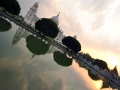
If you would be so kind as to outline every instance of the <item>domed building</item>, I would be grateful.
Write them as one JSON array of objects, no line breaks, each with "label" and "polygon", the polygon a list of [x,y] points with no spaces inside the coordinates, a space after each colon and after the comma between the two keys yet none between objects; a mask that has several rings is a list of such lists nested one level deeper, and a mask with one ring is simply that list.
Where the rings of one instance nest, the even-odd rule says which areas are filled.
[{"label": "domed building", "polygon": [[[36,14],[39,4],[39,2],[38,2],[34,4],[27,13],[25,17],[24,16],[24,21],[28,24],[29,24],[34,27],[35,27],[35,22],[40,19],[40,18],[36,16]],[[59,26],[59,32],[57,36],[54,40],[61,44],[62,44],[62,40],[65,36],[64,37],[63,32],[60,28]],[[55,16],[51,17],[50,19],[56,23],[58,27],[59,25],[59,18],[60,12]]]},{"label": "domed building", "polygon": [[[30,10],[27,12],[27,14],[25,15],[24,20],[28,24],[31,25],[32,27],[35,27],[35,22],[41,18],[37,17],[36,13],[39,6],[39,2],[37,2],[30,8]],[[54,40],[57,41],[58,43],[62,44],[62,39],[65,37],[65,35],[63,35],[63,32],[62,29],[60,29],[60,27],[59,27],[59,32],[56,38]],[[29,36],[30,33],[28,31],[24,30],[25,34],[21,33],[22,28],[20,27],[18,28],[18,30],[17,30],[16,34],[19,34],[19,36],[22,36],[18,38],[21,38],[22,37],[22,38],[26,38],[26,36]],[[53,21],[57,24],[57,26],[59,26],[59,15],[60,15],[60,12],[57,15],[50,18]],[[73,36],[76,39],[77,37],[76,35],[75,36]],[[17,43],[17,41],[19,41],[19,40],[15,41],[15,44]],[[29,33],[27,34],[27,33]],[[18,35],[17,35],[18,36]]]}]

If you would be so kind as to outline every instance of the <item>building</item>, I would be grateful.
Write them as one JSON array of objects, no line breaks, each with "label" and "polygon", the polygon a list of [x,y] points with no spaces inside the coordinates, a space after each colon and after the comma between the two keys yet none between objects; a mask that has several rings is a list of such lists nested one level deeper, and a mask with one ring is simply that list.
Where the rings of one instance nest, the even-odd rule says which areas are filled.
[{"label": "building", "polygon": [[[35,27],[35,22],[41,18],[37,17],[36,13],[38,9],[39,5],[39,2],[38,2],[34,4],[27,13],[24,18],[25,23],[26,23],[32,26],[33,27]],[[14,36],[12,43],[12,45],[15,45],[21,38],[25,38],[33,33],[28,32],[28,31],[21,27],[19,27],[18,30],[17,30],[15,35]],[[62,28],[61,30],[60,27],[59,28],[59,32],[57,36],[54,40],[61,44],[62,46],[62,39],[66,36],[64,35],[63,34]],[[59,11],[58,15],[51,17],[50,19],[53,21],[59,26],[59,19],[60,12]],[[58,50],[57,49],[56,47],[51,45],[49,51],[46,53],[52,53]],[[76,34],[74,37],[75,38],[77,38]],[[34,54],[33,56],[35,56]]]},{"label": "building", "polygon": [[[35,27],[35,22],[40,19],[40,18],[36,16],[36,14],[39,4],[39,2],[38,2],[34,4],[27,13],[25,17],[24,16],[24,21],[28,24],[34,27]],[[55,41],[59,42],[61,45],[62,42],[61,41],[65,36],[64,37],[63,32],[60,28],[59,26],[59,31],[58,35],[55,39]],[[58,18],[60,13],[59,11],[59,14],[55,16],[51,17],[51,21],[52,19],[58,26],[59,24],[59,18]]]},{"label": "building", "polygon": [[[37,17],[36,13],[39,6],[39,2],[36,3],[30,8],[30,10],[27,12],[27,14],[25,15],[24,20],[27,24],[31,25],[32,27],[35,27],[35,22],[41,18]],[[57,41],[58,43],[62,44],[62,39],[65,37],[65,35],[63,35],[63,32],[62,29],[60,29],[60,27],[59,27],[59,32],[56,38],[54,40]],[[20,26],[17,31],[16,34],[19,34],[19,36],[25,37],[28,36],[30,33],[23,29],[24,32],[25,32],[26,36],[23,35],[23,33],[21,33],[21,30],[22,28]],[[60,14],[60,11],[58,15],[54,16],[50,18],[53,21],[59,26],[59,14]],[[13,45],[16,44],[17,42],[14,41],[13,43]],[[77,38],[77,35],[73,36],[74,38]],[[16,40],[16,41],[19,39]],[[20,32],[19,31],[20,31]],[[27,32],[27,33],[26,33]],[[27,34],[28,34],[28,35]],[[17,37],[18,38],[18,37]],[[20,39],[20,38],[19,38]]]}]

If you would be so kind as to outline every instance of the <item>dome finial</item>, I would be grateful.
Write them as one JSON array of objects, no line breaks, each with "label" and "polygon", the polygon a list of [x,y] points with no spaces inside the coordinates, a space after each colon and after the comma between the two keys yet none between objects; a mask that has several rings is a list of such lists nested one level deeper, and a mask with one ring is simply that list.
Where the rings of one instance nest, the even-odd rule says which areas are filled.
[{"label": "dome finial", "polygon": [[74,36],[72,37],[76,39],[77,39],[77,35],[76,35]]},{"label": "dome finial", "polygon": [[57,16],[58,17],[60,13],[60,11]]}]

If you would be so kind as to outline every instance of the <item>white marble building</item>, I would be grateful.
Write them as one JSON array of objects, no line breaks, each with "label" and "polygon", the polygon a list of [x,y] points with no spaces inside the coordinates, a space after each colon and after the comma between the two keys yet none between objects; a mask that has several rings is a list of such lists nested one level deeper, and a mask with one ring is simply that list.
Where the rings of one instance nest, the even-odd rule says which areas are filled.
[{"label": "white marble building", "polygon": [[[39,5],[39,2],[38,2],[34,4],[27,13],[24,18],[24,20],[25,22],[33,27],[35,27],[35,22],[41,18],[37,17],[36,13]],[[20,27],[19,27],[16,33],[17,34],[21,37],[24,37],[25,38],[30,35],[30,33],[24,29]],[[61,44],[62,44],[62,39],[66,36],[62,34],[64,33],[63,32],[60,28],[60,26],[59,28],[59,32],[57,36],[54,40]],[[59,22],[59,17],[58,19],[60,12],[59,14],[50,18],[52,20],[59,26]],[[13,45],[17,43],[16,41],[18,40],[15,41],[14,40]],[[76,34],[75,36],[72,37],[77,38]],[[21,32],[22,29],[22,34]],[[24,34],[25,32],[25,36]]]},{"label": "white marble building", "polygon": [[[27,13],[25,17],[24,16],[24,21],[28,24],[29,24],[34,27],[35,27],[35,22],[40,19],[40,18],[36,16],[36,14],[39,4],[39,2],[38,2],[34,4]],[[60,30],[60,26],[59,28],[59,32],[56,38],[55,37],[55,41],[56,41],[61,44],[63,43],[61,42],[62,40],[65,36],[64,37],[63,32],[64,31]],[[60,13],[56,16],[54,16],[49,19],[53,20],[58,26],[59,24],[59,18],[58,18]]]}]

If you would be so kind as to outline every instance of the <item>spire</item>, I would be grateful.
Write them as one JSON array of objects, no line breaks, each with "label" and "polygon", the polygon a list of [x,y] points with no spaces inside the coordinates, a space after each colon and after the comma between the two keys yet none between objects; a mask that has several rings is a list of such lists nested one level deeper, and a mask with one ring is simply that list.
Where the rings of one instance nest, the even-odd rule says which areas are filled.
[{"label": "spire", "polygon": [[72,37],[76,39],[77,39],[77,35],[76,35],[74,36]]},{"label": "spire", "polygon": [[60,13],[60,11],[57,16],[58,18]]},{"label": "spire", "polygon": [[38,8],[39,3],[39,1],[34,4],[36,8],[37,6]]},{"label": "spire", "polygon": [[31,58],[32,59],[37,55],[33,54]]}]

